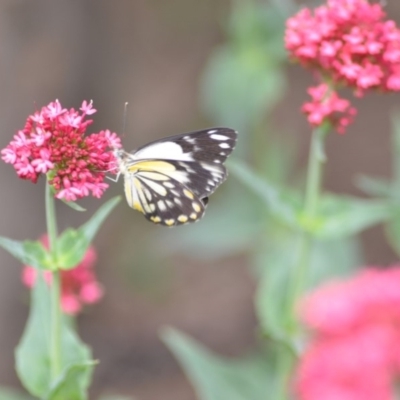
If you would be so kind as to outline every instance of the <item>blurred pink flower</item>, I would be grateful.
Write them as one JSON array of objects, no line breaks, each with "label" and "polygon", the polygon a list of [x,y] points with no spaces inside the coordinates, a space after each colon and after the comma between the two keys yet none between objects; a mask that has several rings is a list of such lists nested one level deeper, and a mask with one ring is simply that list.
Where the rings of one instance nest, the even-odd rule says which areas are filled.
[{"label": "blurred pink flower", "polygon": [[[356,95],[361,96],[368,90],[391,91],[400,91],[400,31],[392,20],[387,20],[381,4],[377,3],[371,4],[366,0],[327,0],[326,4],[318,7],[313,10],[305,8],[287,20],[285,36],[285,46],[292,58],[305,67],[317,72],[320,82],[326,82],[309,90],[313,98],[312,102],[304,103],[303,110],[306,114],[311,125],[315,127],[321,125],[325,122],[330,122],[337,131],[343,133],[355,115],[355,109],[351,106],[349,101],[339,98],[335,90],[342,86],[346,86],[354,90]],[[325,92],[324,97],[314,95],[316,90]],[[326,96],[328,89],[328,84],[332,91]]]},{"label": "blurred pink flower", "polygon": [[368,269],[349,281],[332,283],[320,288],[305,299],[301,311],[305,324],[313,330],[313,339],[298,366],[296,377],[296,390],[301,400],[393,400],[395,396],[394,387],[397,379],[400,375],[400,267],[384,270]]},{"label": "blurred pink flower", "polygon": [[[81,311],[83,305],[96,303],[103,297],[103,289],[96,279],[94,268],[97,258],[94,248],[90,246],[81,262],[74,268],[70,270],[61,270],[61,306],[63,311],[67,314],[74,315]],[[36,282],[37,270],[30,266],[24,266],[22,273],[22,281],[27,287],[32,288]],[[44,271],[44,277],[47,283],[51,285],[52,276],[50,271]],[[48,242],[47,236],[43,236],[41,241],[47,248]]]},{"label": "blurred pink flower", "polygon": [[309,88],[308,91],[313,100],[304,104],[301,110],[305,113],[310,124],[315,127],[319,126],[326,121],[329,121],[334,128],[340,133],[344,133],[345,129],[351,122],[357,110],[351,106],[348,100],[340,98],[336,92],[329,89],[328,84],[321,84],[317,86]]},{"label": "blurred pink flower", "polygon": [[50,183],[55,190],[57,198],[61,198],[67,201],[73,201],[91,194],[95,197],[100,197],[108,186],[104,181],[106,171],[112,169],[115,165],[115,158],[112,150],[121,147],[120,140],[117,135],[107,130],[85,136],[86,129],[93,121],[85,117],[96,112],[91,102],[83,102],[79,112],[73,109],[67,110],[56,100],[27,118],[24,128],[18,132],[8,146],[1,151],[2,158],[5,162],[13,165],[20,178],[30,180],[35,183],[41,174],[48,174],[51,178]]},{"label": "blurred pink flower", "polygon": [[400,32],[393,20],[387,20],[381,4],[377,3],[371,4],[366,0],[328,0],[326,4],[318,7],[313,11],[305,8],[287,21],[287,27],[285,35],[285,44],[292,57],[306,67],[319,70],[322,74],[330,79],[355,89],[358,94],[362,94],[366,89],[378,89],[386,91],[400,91]]}]

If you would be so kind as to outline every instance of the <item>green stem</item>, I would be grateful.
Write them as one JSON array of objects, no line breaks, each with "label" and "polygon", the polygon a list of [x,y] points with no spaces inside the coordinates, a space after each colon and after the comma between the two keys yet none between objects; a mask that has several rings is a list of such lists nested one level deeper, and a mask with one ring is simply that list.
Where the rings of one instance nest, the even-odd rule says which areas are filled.
[{"label": "green stem", "polygon": [[[56,269],[57,265],[53,265],[51,291],[51,331],[50,354],[51,376],[52,380],[56,379],[61,374],[61,319],[60,296],[60,272]],[[55,210],[55,204],[53,195],[50,184],[47,181],[46,188],[46,219],[49,244],[49,249],[53,260],[57,260],[57,224]]]},{"label": "green stem", "polygon": [[[322,174],[322,167],[326,158],[323,150],[324,140],[326,135],[330,128],[330,124],[325,124],[313,131],[310,149],[304,205],[303,211],[306,227],[312,228],[315,218],[317,214],[321,188]],[[312,245],[312,235],[307,228],[300,235],[295,268],[293,270],[290,278],[287,307],[286,311],[287,331],[287,335],[295,342],[298,332],[298,324],[295,313],[297,301],[303,292],[310,264]],[[295,356],[291,354],[285,349],[281,349],[278,356],[277,375],[277,386],[275,396],[276,400],[284,400],[288,398],[288,393],[289,381],[295,360]]]},{"label": "green stem", "polygon": [[[327,133],[330,128],[330,124],[326,124],[313,130],[311,143],[308,166],[304,206],[303,213],[306,225],[312,228],[315,218],[317,214],[321,188],[322,174],[322,166],[326,159],[324,152],[324,140]],[[288,299],[288,318],[292,327],[295,320],[295,306],[304,289],[305,284],[310,264],[312,244],[312,235],[305,229],[300,236],[297,264],[293,271]]]}]

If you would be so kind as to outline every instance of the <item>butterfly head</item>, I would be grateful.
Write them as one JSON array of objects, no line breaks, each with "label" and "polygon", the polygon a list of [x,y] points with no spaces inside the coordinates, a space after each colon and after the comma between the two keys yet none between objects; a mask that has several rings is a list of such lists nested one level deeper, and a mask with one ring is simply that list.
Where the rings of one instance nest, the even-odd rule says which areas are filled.
[{"label": "butterfly head", "polygon": [[116,165],[115,167],[119,172],[120,173],[124,173],[126,170],[126,165],[127,153],[121,148],[114,148],[113,153],[116,161]]}]

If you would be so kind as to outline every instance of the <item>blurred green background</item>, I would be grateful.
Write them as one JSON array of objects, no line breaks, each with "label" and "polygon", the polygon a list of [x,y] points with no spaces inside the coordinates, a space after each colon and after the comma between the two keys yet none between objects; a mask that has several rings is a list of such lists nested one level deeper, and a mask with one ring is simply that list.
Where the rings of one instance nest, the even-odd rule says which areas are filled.
[{"label": "blurred green background", "polygon": [[[128,151],[158,137],[224,124],[239,130],[239,144],[234,157],[251,165],[278,185],[283,182],[298,185],[302,182],[311,131],[299,110],[306,97],[306,90],[313,82],[311,74],[288,62],[283,47],[284,19],[299,7],[290,1],[191,0],[45,1],[2,0],[0,4],[0,86],[2,90],[0,113],[0,147],[4,148],[29,114],[58,97],[64,107],[79,107],[83,99],[92,100],[98,111],[91,131],[108,128],[121,134],[123,123],[123,104],[129,102],[123,145]],[[169,325],[179,328],[217,352],[227,356],[243,355],[255,345],[257,324],[253,304],[257,273],[253,271],[260,254],[251,251],[260,247],[271,222],[260,205],[260,200],[232,173],[230,179],[211,199],[205,219],[194,225],[171,230],[152,225],[122,202],[103,226],[95,242],[99,254],[98,273],[106,293],[104,300],[79,317],[80,334],[101,361],[95,372],[92,394],[95,399],[101,393],[118,393],[139,399],[194,400],[195,395],[174,359],[158,337],[160,328]],[[399,96],[373,94],[354,102],[359,111],[355,122],[344,136],[332,134],[327,143],[329,162],[325,171],[326,187],[333,192],[362,195],[353,182],[358,175],[388,176],[390,172],[390,112],[398,106]],[[44,181],[35,185],[18,179],[11,167],[2,163],[0,167],[1,181],[1,203],[0,234],[20,240],[38,238],[45,230]],[[28,294],[20,282],[21,265],[1,250],[0,303],[0,384],[15,387],[19,385],[13,367],[13,349],[19,340],[28,312]],[[367,265],[386,265],[398,260],[385,242],[380,229],[372,229],[362,235]],[[59,203],[58,212],[61,228],[79,225],[89,217]],[[385,8],[391,18],[400,21],[400,4],[393,1]],[[82,202],[90,215],[98,208],[100,201],[88,199]],[[106,199],[122,192],[122,182],[111,184]],[[316,2],[301,2],[312,6]]]}]

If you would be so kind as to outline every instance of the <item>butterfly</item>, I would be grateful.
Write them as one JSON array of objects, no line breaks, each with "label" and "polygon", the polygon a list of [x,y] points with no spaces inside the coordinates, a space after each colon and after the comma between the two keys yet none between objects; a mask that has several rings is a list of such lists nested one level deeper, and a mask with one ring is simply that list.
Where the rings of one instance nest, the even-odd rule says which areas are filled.
[{"label": "butterfly", "polygon": [[147,219],[153,223],[171,227],[197,221],[203,216],[209,197],[227,177],[227,170],[223,164],[234,148],[237,140],[237,132],[229,128],[212,128],[173,136],[151,142],[130,153],[120,149],[115,149],[114,154],[117,161],[117,181],[120,175],[124,175],[124,185],[126,198],[129,206],[143,214]]}]

